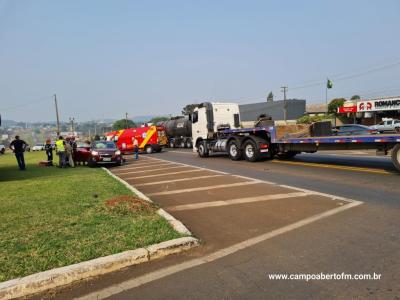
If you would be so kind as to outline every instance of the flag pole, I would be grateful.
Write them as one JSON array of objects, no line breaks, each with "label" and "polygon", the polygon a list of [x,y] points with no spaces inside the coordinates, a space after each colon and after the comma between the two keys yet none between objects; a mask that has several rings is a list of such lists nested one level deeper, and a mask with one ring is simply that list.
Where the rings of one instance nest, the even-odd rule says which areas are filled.
[{"label": "flag pole", "polygon": [[326,106],[328,103],[328,80],[330,79],[327,79],[327,83],[325,87],[326,87]]}]

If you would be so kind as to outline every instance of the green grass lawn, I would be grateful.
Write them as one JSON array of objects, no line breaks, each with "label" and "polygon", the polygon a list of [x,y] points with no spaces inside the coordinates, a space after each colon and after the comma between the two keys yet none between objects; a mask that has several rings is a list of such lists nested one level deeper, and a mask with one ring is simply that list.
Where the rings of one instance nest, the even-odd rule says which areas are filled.
[{"label": "green grass lawn", "polygon": [[27,171],[19,171],[13,154],[0,155],[0,282],[42,271],[145,246],[181,236],[162,218],[155,213],[156,207],[143,205],[134,211],[122,202],[116,206],[105,205],[107,201],[122,195],[133,195],[130,191],[100,168],[78,167],[74,169],[61,169],[54,167],[37,167],[38,162],[46,157],[43,151],[34,153],[26,153]]}]

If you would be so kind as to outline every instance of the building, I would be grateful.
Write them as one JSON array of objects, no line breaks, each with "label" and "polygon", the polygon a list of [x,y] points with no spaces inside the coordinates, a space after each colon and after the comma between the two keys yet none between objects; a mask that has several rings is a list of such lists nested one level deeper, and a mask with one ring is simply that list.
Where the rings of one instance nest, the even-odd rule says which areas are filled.
[{"label": "building", "polygon": [[312,117],[315,116],[322,116],[326,115],[328,111],[327,104],[323,103],[325,104],[312,104],[306,105],[306,114]]},{"label": "building", "polygon": [[388,97],[369,99],[361,99],[357,101],[350,106],[345,104],[343,107],[339,107],[338,113],[347,114],[355,114],[358,123],[369,125],[375,124],[379,122],[384,118],[389,118],[400,119],[400,96],[395,97]]},{"label": "building", "polygon": [[[273,120],[284,120],[284,100],[280,100],[276,101],[264,102],[257,103],[245,104],[239,105],[240,116],[242,122],[256,121],[261,114],[265,114],[271,116]],[[295,120],[304,115],[306,111],[306,100],[294,99],[286,99],[287,105],[287,120]]]}]

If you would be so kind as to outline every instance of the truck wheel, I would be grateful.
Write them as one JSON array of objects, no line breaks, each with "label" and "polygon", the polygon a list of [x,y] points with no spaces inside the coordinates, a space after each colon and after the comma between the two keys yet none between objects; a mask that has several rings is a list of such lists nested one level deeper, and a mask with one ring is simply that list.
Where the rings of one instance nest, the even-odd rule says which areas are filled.
[{"label": "truck wheel", "polygon": [[252,162],[259,160],[259,156],[260,156],[258,147],[257,146],[255,142],[251,140],[249,140],[245,142],[244,147],[244,156],[247,161]]},{"label": "truck wheel", "polygon": [[242,159],[243,155],[242,151],[239,146],[237,142],[238,141],[233,140],[229,142],[228,147],[228,152],[230,159],[236,161]]},{"label": "truck wheel", "polygon": [[180,148],[185,148],[186,145],[184,140],[182,140],[180,144]]},{"label": "truck wheel", "polygon": [[174,142],[172,141],[169,142],[169,147],[172,148],[174,148]]},{"label": "truck wheel", "polygon": [[198,145],[198,153],[200,157],[207,157],[209,156],[209,152],[207,146],[206,141],[201,141]]},{"label": "truck wheel", "polygon": [[192,142],[189,140],[187,140],[186,143],[186,148],[193,148]]},{"label": "truck wheel", "polygon": [[153,147],[151,145],[147,145],[145,148],[145,153],[150,154],[154,153],[153,152]]},{"label": "truck wheel", "polygon": [[400,127],[396,127],[395,129],[396,133],[400,133]]},{"label": "truck wheel", "polygon": [[393,164],[394,164],[395,168],[399,171],[400,171],[400,145],[399,143],[395,145],[395,146],[392,150],[391,156]]}]

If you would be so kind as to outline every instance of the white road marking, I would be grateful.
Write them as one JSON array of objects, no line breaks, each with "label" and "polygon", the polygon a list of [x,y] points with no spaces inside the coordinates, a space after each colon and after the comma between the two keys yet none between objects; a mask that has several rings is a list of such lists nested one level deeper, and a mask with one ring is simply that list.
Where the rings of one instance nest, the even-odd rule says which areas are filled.
[{"label": "white road marking", "polygon": [[[149,162],[136,163],[132,163],[126,164],[122,166],[116,168],[115,170],[121,170],[128,169],[134,167],[149,166],[156,165],[160,164],[160,162],[152,161],[149,160]],[[171,161],[170,163],[172,163]]]},{"label": "white road marking", "polygon": [[194,180],[209,178],[222,176],[224,175],[218,174],[214,175],[206,175],[202,176],[185,178],[179,179],[166,180],[162,181],[152,182],[143,183],[139,184],[135,184],[135,187],[139,187],[144,186],[161,184],[175,182],[187,181]]},{"label": "white road marking", "polygon": [[267,201],[274,200],[291,198],[298,197],[302,197],[314,194],[313,193],[297,192],[292,193],[278,194],[258,196],[252,197],[240,198],[227,200],[223,200],[207,202],[203,202],[191,204],[187,204],[168,207],[165,209],[169,211],[174,211],[191,210],[211,207],[215,207],[231,205],[249,203]]},{"label": "white road marking", "polygon": [[134,164],[129,166],[129,167],[118,169],[120,168],[114,170],[117,172],[118,171],[122,171],[134,169],[141,169],[155,167],[162,166],[173,165],[174,163],[170,162],[172,163],[156,163],[152,164],[140,165],[139,166]]},{"label": "white road marking", "polygon": [[254,181],[238,182],[239,183],[224,184],[209,186],[193,188],[175,190],[171,190],[167,191],[152,193],[147,193],[148,196],[156,196],[173,194],[180,193],[190,192],[208,190],[220,188],[227,188],[231,187],[249,185],[259,183],[261,182],[256,181],[252,180]]},{"label": "white road marking", "polygon": [[[157,171],[163,171],[172,169],[181,168],[187,168],[187,166],[174,166],[172,167],[166,166],[163,168],[158,168],[146,170],[142,170],[136,171],[136,169],[134,169],[131,171],[120,173],[117,174],[119,175],[124,175],[134,173],[143,173]],[[159,174],[162,175],[162,173]]]},{"label": "white road marking", "polygon": [[[327,197],[333,200],[340,200],[348,202],[356,201],[357,200],[350,199],[343,197],[331,194],[319,192],[307,189],[295,187],[294,186],[284,185],[269,181],[256,179],[251,177],[244,176],[223,172],[226,174],[230,175],[249,180],[256,180],[260,183],[266,183],[268,184],[277,186],[287,188],[304,192],[313,193],[313,194],[322,196]],[[220,172],[215,170],[207,168],[182,163],[174,162],[177,164],[188,166],[195,168],[198,168],[212,172]],[[167,160],[155,158],[150,158],[154,160],[165,161],[169,161]]]},{"label": "white road marking", "polygon": [[194,170],[190,170],[182,171],[172,172],[160,174],[147,175],[143,176],[134,177],[124,178],[124,180],[138,179],[154,177],[170,175],[180,174],[185,173],[194,172],[205,171],[201,169],[196,169]]},{"label": "white road marking", "polygon": [[166,277],[170,275],[178,273],[194,267],[209,263],[222,258],[275,237],[302,227],[312,223],[331,216],[362,204],[360,201],[354,201],[346,205],[323,212],[269,232],[217,251],[206,256],[194,259],[158,270],[152,272],[111,286],[75,299],[83,300],[96,299],[103,299],[143,285]]}]

